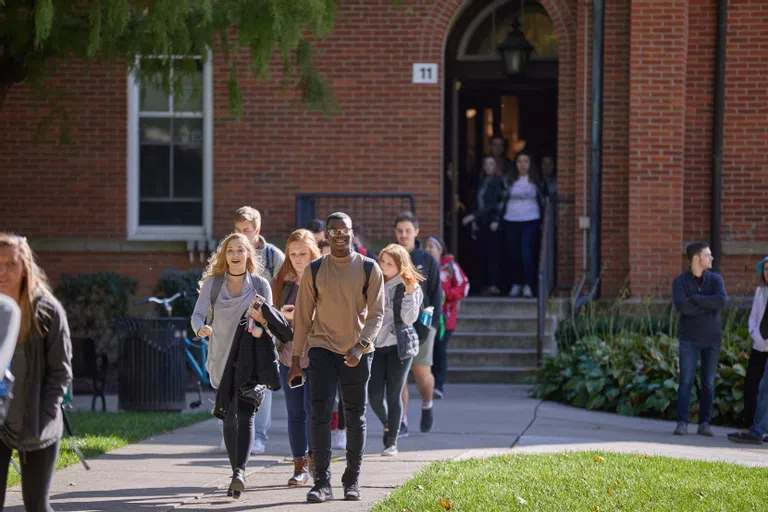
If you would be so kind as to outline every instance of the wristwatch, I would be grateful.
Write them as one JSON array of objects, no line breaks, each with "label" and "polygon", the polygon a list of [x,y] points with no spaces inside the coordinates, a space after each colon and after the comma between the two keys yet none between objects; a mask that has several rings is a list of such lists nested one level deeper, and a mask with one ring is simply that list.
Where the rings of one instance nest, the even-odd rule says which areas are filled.
[{"label": "wristwatch", "polygon": [[358,339],[358,343],[363,349],[367,349],[370,345],[370,342],[360,339],[359,341]]}]

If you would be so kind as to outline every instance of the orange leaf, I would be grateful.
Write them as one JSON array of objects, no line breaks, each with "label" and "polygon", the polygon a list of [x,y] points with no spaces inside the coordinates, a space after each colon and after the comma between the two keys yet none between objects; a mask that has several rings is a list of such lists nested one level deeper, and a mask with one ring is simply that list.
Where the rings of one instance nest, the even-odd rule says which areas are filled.
[{"label": "orange leaf", "polygon": [[599,456],[595,456],[594,459],[595,462],[604,462],[605,459],[603,457]]},{"label": "orange leaf", "polygon": [[444,498],[446,499],[441,499],[436,502],[446,510],[452,510],[452,503],[450,498]]}]

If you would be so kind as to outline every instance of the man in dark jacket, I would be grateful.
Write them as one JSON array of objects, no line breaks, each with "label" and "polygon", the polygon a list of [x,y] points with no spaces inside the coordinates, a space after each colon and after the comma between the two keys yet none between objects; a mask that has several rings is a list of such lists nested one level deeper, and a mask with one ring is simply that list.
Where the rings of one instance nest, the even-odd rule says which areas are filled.
[{"label": "man in dark jacket", "polygon": [[674,435],[686,435],[689,415],[689,407],[698,359],[701,357],[701,382],[698,435],[713,436],[710,426],[711,414],[714,398],[714,383],[722,337],[721,311],[726,307],[727,297],[723,281],[720,275],[711,271],[713,259],[709,246],[701,242],[689,244],[686,251],[690,266],[689,270],[679,275],[673,282],[673,298],[674,306],[680,314],[679,339],[679,356],[680,378],[677,400],[677,424]]},{"label": "man in dark jacket", "polygon": [[[427,280],[420,282],[424,293],[424,308],[433,307],[434,309],[428,336],[426,340],[422,340],[418,355],[413,359],[412,370],[418,390],[422,398],[422,412],[420,426],[421,432],[429,432],[432,428],[434,421],[433,405],[434,379],[431,370],[435,338],[439,325],[443,299],[439,263],[422,249],[417,237],[419,233],[419,225],[417,217],[412,212],[403,212],[395,220],[395,232],[398,243],[409,252],[412,262],[419,272],[425,276]],[[401,426],[400,437],[408,436],[407,419],[408,389],[406,384],[402,391],[404,418]]]}]

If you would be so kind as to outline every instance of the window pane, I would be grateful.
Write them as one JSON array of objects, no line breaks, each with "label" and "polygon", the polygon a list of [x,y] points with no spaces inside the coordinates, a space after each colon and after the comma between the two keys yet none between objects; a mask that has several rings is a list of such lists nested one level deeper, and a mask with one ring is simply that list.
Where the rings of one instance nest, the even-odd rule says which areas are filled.
[{"label": "window pane", "polygon": [[203,226],[203,214],[202,201],[196,202],[151,202],[141,201],[139,207],[139,224],[145,226]]},{"label": "window pane", "polygon": [[140,121],[140,143],[161,144],[170,144],[171,140],[170,132],[171,124],[171,120],[166,118],[142,118]]},{"label": "window pane", "polygon": [[170,197],[170,148],[166,146],[141,145],[140,150],[139,171],[140,181],[140,197],[143,198],[166,198]]},{"label": "window pane", "polygon": [[203,64],[201,59],[188,59],[183,61],[178,61],[175,65],[175,73],[180,74],[181,78],[181,90],[174,90],[174,111],[179,112],[202,112],[203,108],[202,88],[203,80]]},{"label": "window pane", "polygon": [[184,146],[174,146],[173,150],[174,160],[174,197],[181,198],[202,198],[203,180],[203,168],[202,151],[200,147]]},{"label": "window pane", "polygon": [[167,112],[169,109],[169,95],[166,93],[156,88],[151,84],[142,82],[140,92],[140,110],[145,111],[158,111]]},{"label": "window pane", "polygon": [[174,144],[189,145],[199,147],[202,145],[203,124],[203,119],[193,119],[175,118],[173,121]]}]

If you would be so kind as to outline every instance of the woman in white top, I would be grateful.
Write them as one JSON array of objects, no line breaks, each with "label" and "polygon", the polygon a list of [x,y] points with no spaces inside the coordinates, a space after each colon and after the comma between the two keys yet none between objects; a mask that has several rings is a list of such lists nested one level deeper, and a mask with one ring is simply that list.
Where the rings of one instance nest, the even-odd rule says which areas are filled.
[{"label": "woman in white top", "polygon": [[516,154],[515,167],[509,177],[505,207],[502,222],[502,232],[507,256],[510,262],[511,280],[512,286],[508,294],[513,297],[519,296],[532,297],[536,274],[536,269],[541,211],[540,206],[541,194],[537,172],[533,165],[531,155],[524,150]]},{"label": "woman in white top", "polygon": [[765,371],[768,360],[768,315],[766,311],[768,303],[768,256],[756,265],[761,281],[755,292],[748,324],[749,332],[753,344],[747,367],[744,385],[744,425],[747,429],[752,425],[755,413],[760,381]]},{"label": "woman in white top", "polygon": [[[257,294],[265,298],[266,303],[272,304],[272,294],[269,282],[259,275],[261,264],[251,243],[244,234],[233,233],[225,238],[211,257],[201,279],[199,296],[190,322],[198,337],[209,337],[209,350],[206,366],[209,373],[212,387],[218,390],[224,373],[235,333],[241,320],[248,310],[248,316],[262,324],[266,323],[259,310],[249,311],[252,300]],[[253,443],[254,431],[255,406],[244,400],[236,392],[236,398],[232,399],[223,426],[223,438],[233,471],[233,476],[228,495],[238,498],[245,488],[244,474]],[[224,281],[218,294],[211,305],[211,292],[216,278],[222,277]]]}]

